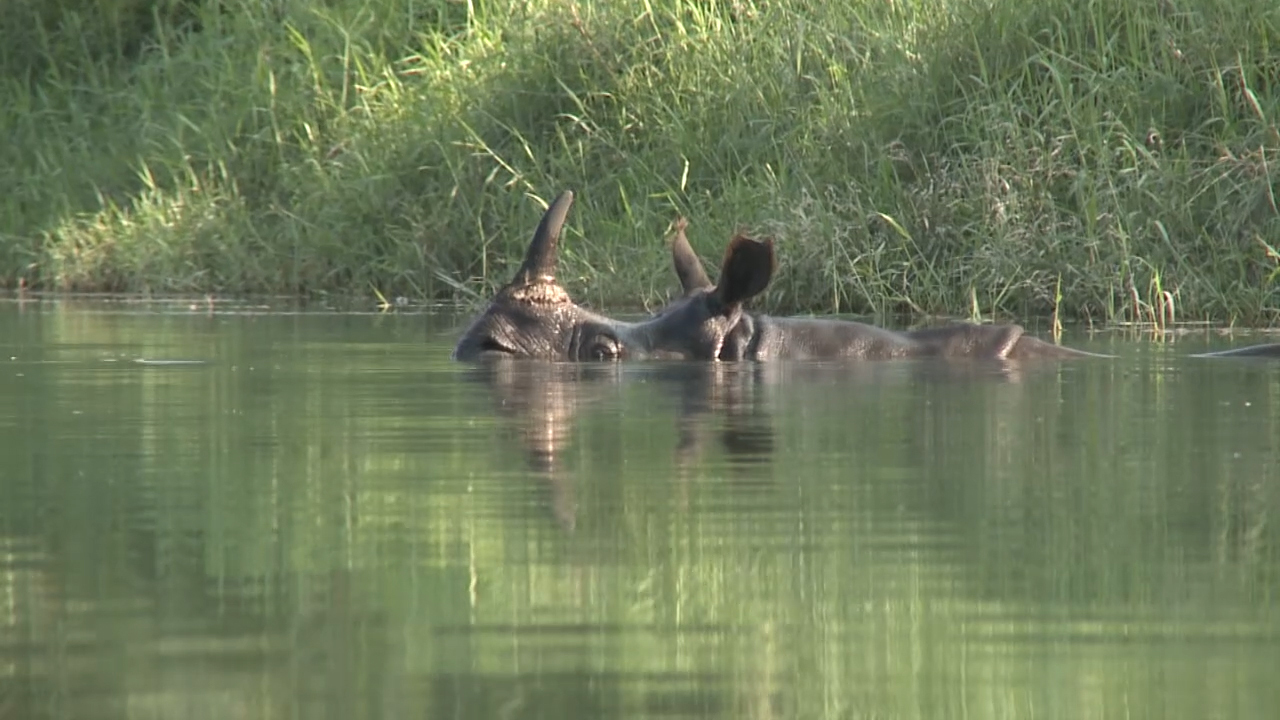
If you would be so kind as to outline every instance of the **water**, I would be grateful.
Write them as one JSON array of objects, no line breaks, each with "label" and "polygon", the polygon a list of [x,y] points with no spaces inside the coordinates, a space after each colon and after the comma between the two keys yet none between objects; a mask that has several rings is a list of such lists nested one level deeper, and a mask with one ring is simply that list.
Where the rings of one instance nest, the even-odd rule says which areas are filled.
[{"label": "water", "polygon": [[451,320],[412,315],[239,312],[180,304],[58,302],[0,306],[0,718],[1271,718],[1280,704],[1280,526],[1280,362],[1185,359],[1209,341],[1187,338],[1169,346],[1104,338],[1072,344],[1123,355],[1117,360],[1030,364],[717,365],[669,363],[561,366],[520,363],[486,369],[449,363]]}]

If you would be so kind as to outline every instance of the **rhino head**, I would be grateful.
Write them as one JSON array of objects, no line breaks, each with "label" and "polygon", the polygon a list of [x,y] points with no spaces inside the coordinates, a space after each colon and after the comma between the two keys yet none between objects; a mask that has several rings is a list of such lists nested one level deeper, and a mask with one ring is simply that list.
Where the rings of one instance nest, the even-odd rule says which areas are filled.
[{"label": "rhino head", "polygon": [[776,260],[772,239],[756,240],[740,234],[734,237],[726,248],[718,283],[713,283],[685,235],[688,220],[679,218],[670,246],[673,265],[684,295],[669,304],[643,325],[643,332],[635,333],[644,338],[650,352],[660,349],[693,359],[714,360],[746,360],[751,332],[749,324],[744,322],[744,302],[762,292],[768,285],[776,268]]},{"label": "rhino head", "polygon": [[567,291],[556,279],[557,251],[560,234],[574,197],[572,191],[564,191],[551,203],[538,225],[522,263],[511,281],[499,289],[486,308],[462,333],[452,354],[454,360],[470,361],[494,357],[530,358],[554,361],[609,360],[623,359],[631,346],[643,347],[643,343],[627,342],[631,325],[602,316],[576,304]]}]

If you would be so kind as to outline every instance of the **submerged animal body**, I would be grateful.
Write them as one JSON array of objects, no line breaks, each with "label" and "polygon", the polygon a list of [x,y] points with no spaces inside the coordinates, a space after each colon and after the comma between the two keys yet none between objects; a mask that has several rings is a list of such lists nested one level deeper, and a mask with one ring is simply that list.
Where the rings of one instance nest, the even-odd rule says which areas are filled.
[{"label": "submerged animal body", "polygon": [[1205,358],[1280,358],[1280,343],[1268,343],[1219,351],[1195,354],[1190,357]]},{"label": "submerged animal body", "polygon": [[684,234],[685,222],[678,220],[671,248],[674,267],[686,294],[644,324],[643,336],[653,345],[651,349],[707,360],[841,359],[850,360],[886,360],[927,357],[1014,360],[1044,358],[1111,357],[1051,344],[1025,334],[1022,326],[962,324],[900,332],[848,320],[825,318],[776,317],[744,311],[744,303],[767,288],[777,265],[772,240],[758,240],[738,235],[727,246],[718,282],[713,285]]},{"label": "submerged animal body", "polygon": [[[671,246],[673,265],[685,294],[650,318],[635,323],[615,320],[578,305],[556,279],[558,242],[574,195],[565,190],[547,207],[516,273],[462,333],[451,355],[455,360],[470,361],[493,357],[526,358],[556,361],[617,360],[647,358],[766,361],[784,359],[851,360],[867,361],[933,357],[958,359],[1025,360],[1039,358],[1099,358],[1112,357],[1053,344],[1026,334],[1022,326],[960,323],[920,330],[896,331],[844,319],[809,317],[777,317],[745,311],[743,304],[765,290],[772,278],[777,262],[772,240],[757,240],[739,235],[728,244],[717,283],[712,283],[684,233],[686,222],[679,219]],[[1196,355],[1208,358],[1280,358],[1280,342]]]}]

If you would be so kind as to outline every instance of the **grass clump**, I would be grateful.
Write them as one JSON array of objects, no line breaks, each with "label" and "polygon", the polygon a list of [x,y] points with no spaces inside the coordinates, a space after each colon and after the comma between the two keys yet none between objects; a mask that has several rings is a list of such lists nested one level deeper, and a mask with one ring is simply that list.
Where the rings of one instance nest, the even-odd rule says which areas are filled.
[{"label": "grass clump", "polygon": [[[27,21],[39,30],[0,55],[0,126],[14,141],[0,151],[0,282],[48,288],[170,292],[373,293],[435,300],[491,291],[517,264],[541,209],[526,199],[573,187],[580,195],[562,260],[571,290],[586,300],[618,307],[657,302],[675,283],[659,238],[676,212],[690,216],[693,243],[714,258],[736,225],[777,234],[783,267],[764,304],[781,311],[1038,315],[1117,321],[1194,317],[1253,324],[1274,322],[1280,297],[1280,218],[1274,193],[1280,95],[1280,7],[1266,0],[908,0],[904,2],[496,0],[193,0],[29,1]],[[12,24],[0,26],[0,41],[19,37]]]}]

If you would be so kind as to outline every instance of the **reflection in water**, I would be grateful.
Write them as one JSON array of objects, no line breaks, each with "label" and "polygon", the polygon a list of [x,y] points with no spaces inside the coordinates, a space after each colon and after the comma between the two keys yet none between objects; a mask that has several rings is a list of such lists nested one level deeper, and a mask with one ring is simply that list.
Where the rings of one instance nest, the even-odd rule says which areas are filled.
[{"label": "reflection in water", "polygon": [[[523,449],[530,470],[544,482],[550,494],[552,514],[565,530],[573,530],[576,524],[576,506],[572,476],[565,466],[564,454],[571,440],[580,405],[590,401],[590,395],[598,393],[602,385],[616,378],[616,367],[612,364],[559,363],[535,361],[519,362],[506,357],[464,369],[464,380],[485,384],[492,392],[496,411],[513,425],[515,446]],[[509,435],[500,442],[511,442]]]},{"label": "reflection in water", "polygon": [[660,369],[662,379],[676,383],[675,391],[682,400],[677,420],[679,439],[676,451],[677,466],[684,470],[702,459],[708,424],[719,424],[719,438],[724,450],[732,461],[743,466],[770,462],[774,448],[774,431],[767,406],[763,401],[762,387],[777,370],[767,365],[752,363],[677,363]]},{"label": "reflection in water", "polygon": [[509,440],[523,450],[528,467],[549,491],[552,514],[561,527],[572,531],[576,524],[573,474],[564,457],[573,437],[581,408],[610,395],[616,398],[620,382],[645,382],[656,387],[657,392],[676,400],[680,406],[675,419],[680,434],[675,454],[679,468],[698,462],[704,450],[710,425],[717,425],[720,444],[731,460],[744,466],[769,462],[773,447],[773,430],[757,390],[770,368],[766,365],[742,363],[657,363],[627,367],[612,363],[558,363],[500,358],[463,369],[464,380],[485,385],[492,393],[496,412],[508,420]]},{"label": "reflection in water", "polygon": [[[1269,718],[1280,700],[1273,671],[1280,659],[1280,532],[1270,518],[1280,503],[1280,365],[1194,361],[1146,344],[1108,348],[1124,357],[1103,363],[640,364],[459,366],[446,361],[452,335],[422,346],[422,317],[144,313],[34,305],[20,315],[0,311],[0,587],[0,718],[190,717],[195,718],[1050,717]],[[202,359],[200,366],[134,365],[133,357]]]}]

